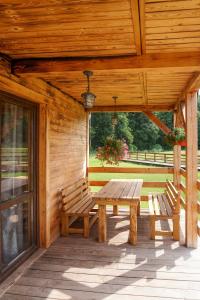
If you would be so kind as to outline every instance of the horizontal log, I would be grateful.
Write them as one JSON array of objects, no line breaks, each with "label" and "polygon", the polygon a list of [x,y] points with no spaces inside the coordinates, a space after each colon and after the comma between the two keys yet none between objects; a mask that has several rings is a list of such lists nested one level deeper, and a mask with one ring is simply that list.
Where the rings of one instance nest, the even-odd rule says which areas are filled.
[{"label": "horizontal log", "polygon": [[158,71],[165,69],[169,70],[178,71],[182,71],[186,69],[193,71],[199,71],[200,52],[189,52],[185,53],[183,52],[181,53],[170,53],[148,54],[140,56],[122,56],[98,58],[68,58],[34,59],[30,59],[15,61],[13,64],[13,72],[18,75],[30,75],[38,77],[44,76],[50,74],[66,76],[66,72],[78,71],[82,71],[86,69],[97,70],[121,70],[130,69],[134,72],[145,72],[153,70]]},{"label": "horizontal log", "polygon": [[95,106],[92,108],[91,109],[87,109],[88,112],[94,112],[92,113],[99,112],[115,112],[113,111],[122,112],[141,112],[145,110],[152,111],[160,112],[165,111],[173,111],[175,107],[174,104],[159,104],[149,105],[151,104],[147,105],[117,105],[116,107],[114,106]]},{"label": "horizontal log", "polygon": [[[143,182],[143,187],[147,188],[148,187],[163,188],[166,186],[166,182]],[[89,185],[92,186],[103,186],[109,182],[110,181],[89,181]]]},{"label": "horizontal log", "polygon": [[88,172],[95,173],[130,173],[147,174],[173,174],[173,168],[135,168],[114,167],[89,167],[88,170]]}]

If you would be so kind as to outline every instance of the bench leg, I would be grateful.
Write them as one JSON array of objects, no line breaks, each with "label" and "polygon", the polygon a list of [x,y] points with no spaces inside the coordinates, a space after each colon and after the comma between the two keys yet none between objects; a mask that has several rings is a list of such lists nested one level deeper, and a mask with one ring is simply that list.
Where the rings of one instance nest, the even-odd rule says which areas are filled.
[{"label": "bench leg", "polygon": [[180,223],[179,225],[180,221],[180,216],[178,215],[174,215],[173,218],[173,239],[179,241],[180,237],[180,227],[179,229]]},{"label": "bench leg", "polygon": [[113,207],[113,215],[116,216],[118,215],[118,207],[119,206],[115,205]]},{"label": "bench leg", "polygon": [[140,201],[138,202],[137,211],[137,216],[140,216]]},{"label": "bench leg", "polygon": [[69,233],[69,216],[63,215],[62,214],[61,221],[61,235],[63,236],[67,236]]},{"label": "bench leg", "polygon": [[154,221],[156,221],[154,216],[150,216],[150,238],[154,240],[155,240],[155,230],[156,222]]},{"label": "bench leg", "polygon": [[84,219],[84,238],[88,238],[89,236],[90,227],[89,222],[89,216],[85,216]]}]

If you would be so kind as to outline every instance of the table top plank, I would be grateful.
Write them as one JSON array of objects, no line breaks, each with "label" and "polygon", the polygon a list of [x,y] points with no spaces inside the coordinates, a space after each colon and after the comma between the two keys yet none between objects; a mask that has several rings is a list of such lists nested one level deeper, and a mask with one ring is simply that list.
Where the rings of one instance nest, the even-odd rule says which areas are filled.
[{"label": "table top plank", "polygon": [[97,199],[108,200],[129,200],[133,199],[134,200],[139,200],[140,198],[141,190],[143,182],[143,180],[141,179],[111,179],[99,192],[95,193],[97,194],[93,197]]}]

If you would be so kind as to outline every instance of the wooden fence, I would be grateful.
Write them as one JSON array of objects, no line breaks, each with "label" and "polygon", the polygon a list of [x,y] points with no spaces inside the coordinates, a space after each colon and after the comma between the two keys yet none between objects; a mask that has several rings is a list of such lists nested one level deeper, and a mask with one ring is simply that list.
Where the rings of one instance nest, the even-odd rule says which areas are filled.
[{"label": "wooden fence", "polygon": [[[173,164],[173,153],[157,152],[129,152],[129,157],[131,160],[138,161],[143,161],[152,162],[169,164]],[[183,154],[181,156],[181,164],[184,165],[185,165],[186,160],[186,156],[187,155]],[[198,155],[198,165],[200,165],[200,155]]]}]

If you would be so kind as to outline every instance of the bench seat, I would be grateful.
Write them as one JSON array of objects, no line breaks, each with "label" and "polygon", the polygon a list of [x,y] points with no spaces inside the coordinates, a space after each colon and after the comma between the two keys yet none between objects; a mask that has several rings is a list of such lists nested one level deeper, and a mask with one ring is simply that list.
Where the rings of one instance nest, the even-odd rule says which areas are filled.
[{"label": "bench seat", "polygon": [[[171,181],[167,181],[166,186],[166,188],[165,192],[161,193],[157,193],[149,194],[148,203],[149,201],[150,223],[150,227],[151,239],[155,239],[155,236],[173,236],[174,241],[175,240],[179,240],[179,234],[180,212],[180,195]],[[159,220],[168,220],[171,219],[173,224],[173,229],[172,231],[156,230],[156,221]]]},{"label": "bench seat", "polygon": [[[90,237],[89,236],[90,229],[97,219],[98,217],[98,210],[94,208],[95,204],[95,200],[93,199],[92,194],[89,189],[87,179],[81,179],[72,185],[62,189],[61,194],[62,207],[61,210],[61,235],[65,236],[71,233],[81,233],[86,238]],[[78,228],[71,225],[79,218],[83,218],[83,226]]]}]

